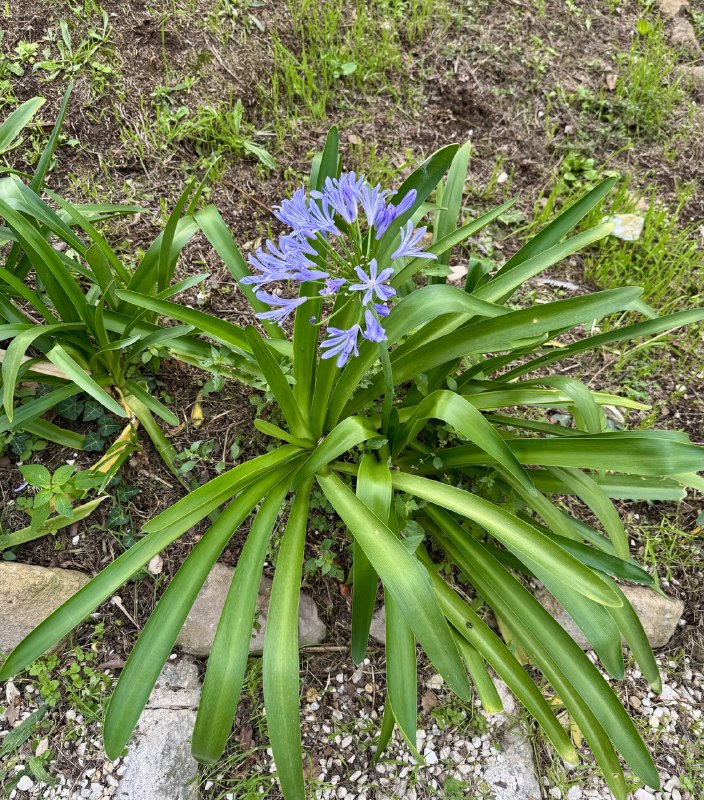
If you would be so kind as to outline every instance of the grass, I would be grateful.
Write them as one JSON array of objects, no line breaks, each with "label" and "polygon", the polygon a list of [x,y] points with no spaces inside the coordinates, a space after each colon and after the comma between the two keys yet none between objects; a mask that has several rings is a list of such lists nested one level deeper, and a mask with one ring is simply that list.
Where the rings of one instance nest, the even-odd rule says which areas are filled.
[{"label": "grass", "polygon": [[279,137],[284,135],[290,122],[278,114],[284,106],[312,119],[322,119],[338,93],[337,89],[347,86],[362,90],[368,95],[383,92],[397,95],[392,77],[408,68],[404,44],[418,42],[432,26],[445,18],[444,5],[438,0],[385,0],[371,5],[360,0],[330,0],[322,4],[314,0],[287,0],[286,7],[292,21],[293,46],[276,32],[272,34],[273,64],[270,86],[260,86],[262,99],[275,122]]},{"label": "grass", "polygon": [[139,116],[132,119],[122,119],[121,106],[115,106],[115,113],[121,124],[120,137],[133,156],[145,162],[156,153],[173,154],[174,145],[182,145],[195,152],[198,158],[195,168],[206,165],[218,156],[252,157],[268,169],[275,169],[276,163],[266,148],[254,140],[260,135],[244,117],[244,108],[242,102],[231,95],[228,100],[199,105],[192,109],[185,103],[194,81],[186,79],[175,85],[157,87],[148,100],[141,98]]},{"label": "grass", "polygon": [[[624,144],[636,140],[665,142],[673,136],[692,135],[695,107],[689,99],[685,80],[679,70],[680,53],[670,45],[665,27],[660,19],[649,14],[647,19],[640,19],[633,32],[631,45],[628,50],[616,54],[613,59],[613,72],[602,80],[597,90],[583,84],[570,92],[559,84],[547,96],[546,133],[549,140],[556,133],[552,123],[553,112],[577,112],[577,137],[585,144],[605,146],[606,141],[593,142],[593,138],[604,139],[609,138],[608,148],[614,151],[613,138],[615,134]],[[592,130],[594,120],[598,125],[597,131]]]},{"label": "grass", "polygon": [[662,20],[652,18],[648,21],[641,19],[637,25],[637,33],[628,52],[617,57],[619,76],[615,89],[615,101],[621,104],[625,120],[638,134],[656,138],[666,133],[675,111],[685,103],[686,95],[681,77],[677,73],[676,53],[668,43]]},{"label": "grass", "polygon": [[[691,184],[677,186],[673,203],[668,205],[658,198],[655,189],[650,189],[644,198],[630,192],[630,183],[627,179],[621,185],[610,203],[609,214],[640,214],[644,219],[643,231],[639,239],[633,242],[608,237],[586,253],[584,264],[585,277],[606,288],[621,285],[638,285],[644,287],[644,299],[663,311],[694,305],[700,297],[704,267],[701,248],[698,240],[701,221],[686,220],[687,203],[692,199],[695,189]],[[604,212],[600,211],[585,221],[586,225],[598,224]]]}]

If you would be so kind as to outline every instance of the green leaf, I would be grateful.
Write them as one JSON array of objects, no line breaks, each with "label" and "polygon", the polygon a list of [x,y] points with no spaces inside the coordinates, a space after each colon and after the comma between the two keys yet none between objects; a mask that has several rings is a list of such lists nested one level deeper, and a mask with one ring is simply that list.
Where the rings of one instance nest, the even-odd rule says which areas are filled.
[{"label": "green leaf", "polygon": [[[649,785],[657,789],[660,781],[651,758],[634,725],[617,697],[582,650],[526,589],[489,555],[478,541],[469,536],[442,511],[429,506],[428,513],[447,535],[441,542],[446,551],[501,618],[510,625],[512,633],[521,643],[555,687],[562,700],[570,707],[572,697],[579,704],[586,704],[630,766]],[[599,746],[600,736],[597,728],[590,730],[576,720],[593,749]],[[614,790],[613,772],[604,772],[611,790],[623,797],[625,792],[619,779]],[[568,583],[578,590],[571,578]],[[603,756],[608,756],[608,750],[604,747]]]},{"label": "green leaf", "polygon": [[[394,383],[398,385],[429,369],[473,353],[481,354],[509,349],[522,340],[594,320],[624,308],[642,292],[636,288],[609,290],[554,302],[513,312],[494,319],[483,320],[436,339],[399,358],[392,357]],[[383,375],[377,374],[369,387],[358,393],[345,409],[345,413],[351,413],[383,392]]]},{"label": "green leaf", "polygon": [[[166,589],[144,627],[123,669],[110,701],[106,715],[104,729],[105,751],[109,758],[116,759],[125,746],[136,724],[162,668],[175,644],[178,634],[195,600],[213,565],[233,534],[259,501],[271,491],[289,468],[285,466],[273,471],[254,486],[248,488],[226,508],[194,547]],[[145,540],[141,540],[123,555],[129,555]]]},{"label": "green leaf", "polygon": [[473,442],[497,461],[532,495],[537,494],[528,474],[519,463],[504,440],[495,429],[475,407],[461,396],[449,391],[439,390],[424,398],[394,438],[394,454],[400,452],[416,437],[425,421],[432,418],[440,419],[450,425],[463,437]]},{"label": "green leaf", "polygon": [[379,241],[379,248],[377,256],[380,263],[384,263],[391,251],[399,231],[404,223],[414,215],[437,185],[451,163],[458,149],[458,145],[452,144],[441,148],[424,161],[403,183],[393,197],[393,203],[397,204],[412,190],[416,190],[416,197],[415,201],[408,211],[396,218]]},{"label": "green leaf", "polygon": [[[255,312],[263,312],[271,309],[256,298],[254,286],[240,283],[242,279],[251,273],[234,240],[225,222],[215,207],[209,204],[205,209],[195,212],[195,220],[237,283],[240,290],[244,293]],[[281,328],[275,323],[264,320],[262,324],[271,338],[284,339],[285,335]]]},{"label": "green leaf", "polygon": [[247,664],[263,567],[268,550],[270,539],[290,483],[290,475],[288,475],[268,493],[255,517],[239,558],[218,625],[210,654],[192,741],[192,752],[199,761],[214,762],[222,755],[233,724]]},{"label": "green leaf", "polygon": [[530,239],[513,257],[509,259],[497,273],[497,277],[512,270],[532,258],[542,253],[555,245],[572,229],[609,193],[616,183],[617,177],[608,177],[563,212],[538,234]]},{"label": "green leaf", "polygon": [[[538,439],[516,438],[506,440],[507,444],[520,463],[552,467],[573,468],[618,471],[634,475],[659,477],[687,472],[698,472],[704,469],[704,448],[676,440],[652,435],[647,431],[632,431],[630,436],[624,431],[594,435]],[[490,460],[484,451],[473,445],[463,445],[438,451],[445,469],[453,467],[486,463]]]},{"label": "green leaf", "polygon": [[123,408],[94,381],[73,359],[60,345],[56,344],[47,354],[47,359],[58,367],[80,388],[99,402],[115,415],[122,418],[127,416]]},{"label": "green leaf", "polygon": [[603,605],[618,606],[621,600],[604,580],[548,538],[537,529],[490,502],[455,487],[421,477],[394,471],[391,476],[395,488],[404,491],[473,520],[515,553],[523,560],[523,555],[536,563],[549,574],[560,576],[576,591]]},{"label": "green leaf", "polygon": [[[361,544],[353,536],[352,599],[351,647],[352,658],[356,664],[361,664],[366,654],[370,626],[376,601],[378,577]],[[365,454],[360,463],[356,486],[357,497],[382,521],[387,521],[392,499],[392,490],[388,466],[379,462],[373,454]]]},{"label": "green leaf", "polygon": [[169,531],[179,536],[220,506],[227,502],[246,486],[263,478],[272,470],[300,456],[301,449],[293,445],[285,445],[271,452],[250,460],[233,468],[194,490],[188,495],[143,525],[143,532],[150,533]]},{"label": "green leaf", "polygon": [[281,368],[260,335],[253,326],[247,326],[246,333],[248,343],[281,410],[293,434],[300,438],[311,438],[312,434],[305,414],[307,410],[301,408]]},{"label": "green leaf", "polygon": [[456,642],[475,687],[485,713],[497,713],[503,711],[503,703],[494,683],[478,651],[462,635],[458,634],[454,637]]},{"label": "green leaf", "polygon": [[24,480],[34,487],[43,488],[49,488],[51,484],[51,474],[47,468],[42,465],[29,464],[20,466],[19,468]]},{"label": "green leaf", "polygon": [[425,571],[394,534],[351,491],[335,474],[318,474],[317,479],[326,496],[353,535],[358,540],[385,587],[398,605],[401,612],[430,659],[451,688],[462,698],[468,699],[471,693],[461,660],[448,627],[435,600]]},{"label": "green leaf", "polygon": [[367,419],[360,417],[347,417],[334,428],[311,453],[296,477],[294,488],[321,469],[331,461],[352,448],[368,440],[379,436],[378,432]]},{"label": "green leaf", "polygon": [[43,98],[37,97],[28,100],[23,103],[16,109],[7,116],[0,126],[0,154],[5,152],[16,144],[17,139],[23,130],[30,122],[37,112],[46,102]]},{"label": "green leaf", "polygon": [[[230,473],[217,477],[213,482],[228,477],[228,494],[216,498],[216,505],[212,507],[203,503],[201,491],[209,489],[207,483],[143,527],[143,531],[146,535],[105,568],[87,584],[35,628],[11,653],[0,668],[0,680],[7,680],[63,638],[102,602],[110,596],[152,558],[215,508],[222,504],[242,490],[235,503],[237,508],[252,508],[277,481],[283,465],[294,455],[284,447],[234,468]],[[169,524],[156,530],[147,528],[155,525],[157,520],[166,520]],[[187,508],[179,507],[185,500]],[[200,492],[197,501],[192,498]],[[177,522],[169,523],[175,516]],[[250,485],[256,477],[257,483]]]},{"label": "green leaf", "polygon": [[284,795],[292,800],[304,800],[305,796],[302,764],[300,718],[300,689],[298,643],[298,612],[302,566],[308,519],[308,504],[312,484],[309,480],[301,487],[296,495],[281,543],[271,590],[263,656],[263,679],[264,701],[267,714],[269,736],[278,776]]},{"label": "green leaf", "polygon": [[12,421],[14,413],[14,392],[20,369],[24,361],[27,349],[38,339],[44,336],[49,336],[63,330],[76,330],[82,328],[81,324],[60,324],[41,326],[34,326],[16,335],[12,340],[2,358],[2,402],[8,419]]},{"label": "green leaf", "polygon": [[128,379],[125,385],[126,389],[152,412],[162,419],[168,424],[174,426],[179,425],[179,418],[169,409],[162,403],[154,397],[136,381]]},{"label": "green leaf", "polygon": [[[467,141],[456,153],[449,169],[445,185],[438,184],[437,196],[438,194],[433,231],[433,242],[440,240],[451,233],[461,220],[462,203],[471,151],[471,142]],[[438,264],[449,265],[450,250],[448,250],[438,258]]]},{"label": "green leaf", "polygon": [[534,681],[506,646],[476,612],[453,591],[451,587],[437,574],[437,567],[432,562],[422,546],[419,550],[421,561],[427,570],[444,613],[459,635],[469,642],[496,672],[539,723],[562,758],[572,764],[578,763],[578,757],[572,744]]},{"label": "green leaf", "polygon": [[555,361],[571,358],[579,353],[617,343],[647,336],[652,336],[684,326],[697,323],[704,320],[704,308],[697,308],[622,327],[603,333],[583,338],[562,348],[557,348],[552,352],[528,360],[504,374],[501,378],[508,380],[525,373],[533,371]]},{"label": "green leaf", "polygon": [[167,317],[181,321],[230,346],[238,352],[243,353],[250,353],[250,347],[244,332],[240,327],[206,313],[179,304],[130,291],[116,291],[119,299],[138,307],[145,308]]}]

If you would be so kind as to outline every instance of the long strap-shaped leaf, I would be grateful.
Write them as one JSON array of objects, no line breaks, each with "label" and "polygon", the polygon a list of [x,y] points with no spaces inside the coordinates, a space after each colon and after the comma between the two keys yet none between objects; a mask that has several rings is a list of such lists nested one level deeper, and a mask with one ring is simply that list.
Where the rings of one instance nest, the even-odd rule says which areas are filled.
[{"label": "long strap-shaped leaf", "polygon": [[292,433],[299,438],[311,438],[312,434],[306,416],[307,408],[302,409],[294,395],[293,391],[280,366],[259,334],[253,326],[247,326],[245,333],[250,347],[264,375],[268,385],[276,400],[285,418]]},{"label": "long strap-shaped leaf", "polygon": [[697,323],[704,320],[704,308],[696,308],[618,328],[604,333],[586,337],[562,348],[557,348],[552,351],[525,362],[505,373],[501,378],[508,380],[535,370],[553,362],[570,358],[579,353],[624,341],[651,336],[685,326]]},{"label": "long strap-shaped leaf", "polygon": [[[625,308],[642,293],[637,287],[602,291],[588,295],[548,303],[538,307],[519,310],[494,319],[484,320],[432,341],[396,360],[392,356],[394,380],[397,385],[420,373],[445,363],[473,353],[496,352],[509,349],[522,340],[602,317]],[[383,391],[383,375],[376,375],[370,386],[357,394],[345,409],[350,413],[377,396]]]},{"label": "long strap-shaped leaf", "polygon": [[21,430],[26,423],[36,419],[49,410],[54,408],[56,404],[80,392],[80,387],[72,383],[51,391],[20,406],[15,410],[14,421],[10,422],[6,415],[0,416],[0,432],[11,430]]},{"label": "long strap-shaped leaf", "polygon": [[497,274],[497,278],[510,271],[556,244],[588,214],[613,188],[617,179],[612,176],[601,181],[596,187],[586,194],[558,216],[538,234],[530,239],[517,253],[506,262]]},{"label": "long strap-shaped leaf", "polygon": [[[408,333],[422,326],[419,336],[427,329],[426,323],[439,317],[444,318],[449,315],[457,315],[456,328],[465,320],[474,316],[491,318],[510,313],[509,309],[479,300],[452,286],[439,285],[423,287],[409,294],[393,307],[384,324],[389,348]],[[366,342],[361,345],[359,357],[350,360],[340,376],[331,397],[327,413],[326,428],[336,424],[344,406],[362,379],[378,358],[378,349],[375,344]],[[445,325],[439,333],[444,333],[455,328]]]},{"label": "long strap-shaped leaf", "polygon": [[[471,141],[467,141],[457,152],[448,171],[447,178],[444,184],[439,183],[436,192],[436,205],[433,229],[433,242],[436,242],[455,230],[461,218],[464,190],[471,151]],[[438,263],[442,265],[449,265],[449,250],[438,258]]]},{"label": "long strap-shaped leaf", "polygon": [[483,707],[486,713],[497,713],[503,710],[503,703],[500,696],[484,662],[476,648],[467,641],[459,632],[454,638],[459,649]]},{"label": "long strap-shaped leaf", "polygon": [[451,634],[434,597],[425,571],[399,540],[354,494],[337,476],[331,473],[325,475],[318,473],[318,482],[329,501],[354,536],[360,543],[383,583],[398,605],[404,617],[432,662],[458,696],[467,700],[471,693],[467,678]]},{"label": "long strap-shaped leaf", "polygon": [[401,428],[393,443],[394,454],[401,452],[416,435],[424,421],[434,417],[450,425],[463,437],[473,442],[497,461],[532,495],[537,493],[527,473],[519,463],[506,443],[496,430],[472,404],[461,396],[451,391],[439,390],[429,395],[418,405],[410,418]]},{"label": "long strap-shaped leaf", "polygon": [[176,532],[176,536],[180,535],[203,519],[214,510],[228,501],[246,485],[260,479],[274,469],[290,461],[302,453],[301,449],[293,445],[284,445],[271,452],[250,460],[231,469],[199,487],[144,525],[142,530],[147,533]]},{"label": "long strap-shaped leaf", "polygon": [[[358,540],[353,539],[352,596],[351,653],[355,664],[361,663],[366,655],[370,627],[377,595],[378,577]],[[360,500],[382,520],[387,517],[392,497],[392,489],[388,467],[382,464],[371,454],[365,454],[360,463],[356,486],[356,493]]]},{"label": "long strap-shaped leaf", "polygon": [[[269,310],[268,306],[257,299],[255,293],[255,289],[250,285],[240,283],[241,279],[251,274],[225,222],[214,205],[210,205],[195,213],[195,219],[202,231],[222,260],[228,270],[238,283],[238,288],[244,293],[253,309],[257,312],[263,312]],[[270,337],[280,339],[286,338],[283,330],[275,323],[266,320],[262,323]]]},{"label": "long strap-shaped leaf", "polygon": [[[415,636],[390,592],[385,590],[386,630],[385,648],[386,656],[387,701],[391,706],[394,718],[411,752],[422,762],[416,748],[417,693],[417,668]],[[357,664],[362,660],[366,649],[370,622],[376,597],[377,575],[366,555],[360,542],[354,538],[353,591],[353,610],[352,641],[357,650]],[[390,469],[385,462],[377,461],[373,455],[367,454],[362,459],[357,480],[357,497],[383,522],[398,536],[395,510],[392,503],[393,496]],[[359,556],[363,558],[362,563],[368,570],[365,574],[359,572],[357,562]],[[357,596],[360,591],[365,592],[361,599]]]},{"label": "long strap-shaped leaf", "polygon": [[[110,596],[153,557],[174,541],[194,523],[190,522],[185,528],[174,525],[162,528],[145,536],[103,570],[31,632],[8,657],[0,670],[0,679],[8,679],[63,638],[102,602]],[[230,478],[231,498],[252,480],[252,474],[258,477],[263,481],[283,462],[280,453],[287,448],[282,448],[257,460],[256,470],[251,468],[252,462],[237,466],[239,481]],[[252,505],[257,502],[259,482],[242,502],[251,495],[254,499]],[[279,456],[272,460],[271,455]]]},{"label": "long strap-shaped leaf", "polygon": [[621,607],[608,609],[610,613],[618,626],[644,676],[656,693],[662,691],[662,681],[656,660],[640,619],[630,603],[618,585],[614,581],[613,586],[622,597],[623,603]]},{"label": "long strap-shaped leaf", "polygon": [[403,214],[394,220],[380,240],[377,255],[380,263],[384,263],[392,249],[395,240],[403,224],[412,217],[435,188],[451,163],[458,149],[457,143],[442,147],[427,159],[406,179],[393,197],[393,202],[398,203],[413,189],[416,193],[416,198],[412,206]]},{"label": "long strap-shaped leaf", "polygon": [[539,723],[562,758],[574,765],[579,761],[573,746],[556,717],[535,683],[507,647],[476,612],[437,574],[437,569],[422,546],[418,550],[421,561],[425,565],[444,613],[453,625],[455,630],[480,653]]},{"label": "long strap-shaped leaf", "polygon": [[622,559],[629,559],[629,548],[627,536],[621,519],[613,504],[604,490],[591,476],[579,470],[571,469],[562,470],[550,467],[549,471],[571,488],[574,493],[590,508],[609,535],[617,556]]},{"label": "long strap-shaped leaf", "polygon": [[106,715],[104,729],[104,741],[106,754],[113,759],[119,756],[134,729],[162,668],[175,644],[179,632],[200,590],[215,562],[233,534],[259,501],[280,481],[288,468],[283,466],[247,489],[227,507],[194,547],[177,572],[148,619],[126,663],[111,698]]},{"label": "long strap-shaped leaf", "polygon": [[571,585],[573,589],[603,605],[618,606],[622,601],[609,585],[591,570],[548,538],[537,529],[490,502],[461,489],[421,477],[393,471],[392,476],[394,488],[415,495],[475,521],[520,557],[524,554],[545,570],[560,577]]},{"label": "long strap-shaped leaf", "polygon": [[118,417],[127,417],[124,409],[65,351],[61,345],[57,344],[46,354],[47,359],[62,370],[73,382],[102,405]]},{"label": "long strap-shaped leaf", "polygon": [[504,302],[521,286],[532,277],[608,235],[613,229],[613,223],[604,223],[574,236],[569,239],[546,250],[514,267],[509,271],[500,271],[494,278],[473,292],[476,296],[491,302]]},{"label": "long strap-shaped leaf", "polygon": [[378,432],[366,418],[353,416],[344,419],[331,431],[313,451],[295,478],[294,488],[299,485],[306,479],[314,474],[330,462],[352,448],[372,438],[380,436]]},{"label": "long strap-shaped leaf", "polygon": [[[459,228],[436,241],[429,247],[424,250],[427,253],[439,256],[450,251],[454,247],[487,226],[515,204],[516,199],[512,199]],[[410,260],[406,265],[393,276],[390,282],[393,287],[398,288],[415,275],[427,263],[427,259],[422,257]]]},{"label": "long strap-shaped leaf", "polygon": [[[645,431],[636,436],[625,436],[623,431],[596,436],[588,435],[573,437],[536,439],[518,438],[507,439],[506,443],[520,463],[540,466],[618,471],[634,475],[652,476],[675,475],[685,472],[698,472],[704,470],[704,448],[673,439],[657,436],[650,437]],[[479,447],[472,445],[462,445],[437,452],[445,468],[482,464],[488,461],[486,453]]]},{"label": "long strap-shaped leaf", "polygon": [[62,261],[58,253],[45,240],[37,228],[28,220],[0,198],[0,214],[6,221],[16,235],[61,318],[65,322],[76,322],[81,320],[90,327],[92,312],[79,286]]},{"label": "long strap-shaped leaf", "polygon": [[269,737],[280,783],[286,800],[305,800],[301,746],[299,656],[298,651],[298,613],[302,567],[308,519],[308,507],[312,483],[310,479],[297,492],[278,554],[276,569],[271,590],[263,656],[263,679],[264,701],[267,714]]},{"label": "long strap-shaped leaf", "polygon": [[145,308],[171,318],[179,320],[232,347],[237,351],[243,353],[250,353],[251,349],[243,330],[239,327],[226,321],[200,311],[169,301],[130,291],[116,291],[119,299],[138,307]]},{"label": "long strap-shaped leaf", "polygon": [[[526,589],[489,555],[479,542],[470,537],[442,510],[429,507],[428,512],[446,535],[442,543],[470,580],[503,619],[510,622],[512,632],[534,658],[552,682],[552,663],[580,693],[612,741],[635,772],[649,785],[655,788],[659,787],[659,777],[649,754],[629,716],[612,690],[582,650]],[[559,687],[555,685],[564,702],[568,701]]]},{"label": "long strap-shaped leaf", "polygon": [[38,111],[46,102],[44,98],[38,97],[34,97],[24,102],[7,116],[0,126],[0,154],[3,153],[16,143],[17,139],[23,130],[29,123]]},{"label": "long strap-shaped leaf", "polygon": [[12,422],[14,411],[14,396],[15,384],[27,350],[36,340],[43,336],[52,334],[61,330],[77,330],[84,326],[80,323],[68,323],[43,326],[34,326],[17,334],[10,343],[2,359],[2,404],[8,419]]},{"label": "long strap-shaped leaf", "polygon": [[222,755],[233,723],[246,669],[262,572],[272,533],[290,483],[289,475],[270,491],[256,515],[237,564],[218,625],[210,654],[192,741],[192,752],[199,761],[214,762]]}]

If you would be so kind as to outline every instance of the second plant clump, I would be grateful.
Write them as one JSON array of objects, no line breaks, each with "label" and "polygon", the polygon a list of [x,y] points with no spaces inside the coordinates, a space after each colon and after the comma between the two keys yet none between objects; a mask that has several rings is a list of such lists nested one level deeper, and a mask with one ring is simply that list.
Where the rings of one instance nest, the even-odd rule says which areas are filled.
[{"label": "second plant clump", "polygon": [[[147,523],[138,540],[28,636],[3,663],[0,679],[8,679],[61,639],[169,544],[220,509],[162,595],[122,671],[105,719],[105,749],[111,758],[122,752],[201,587],[225,547],[247,519],[252,517],[212,647],[193,736],[193,753],[204,762],[220,758],[230,733],[242,686],[262,570],[269,555],[276,557],[263,658],[264,701],[277,772],[286,800],[305,798],[299,715],[298,602],[309,516],[323,494],[329,513],[341,519],[353,541],[351,652],[356,663],[364,658],[380,581],[386,607],[387,695],[377,749],[383,753],[396,725],[416,759],[417,643],[458,697],[477,695],[489,713],[502,709],[490,668],[503,680],[538,722],[563,759],[578,761],[559,705],[581,732],[616,799],[628,794],[619,755],[645,784],[658,788],[658,773],[630,717],[597,667],[533,596],[533,582],[541,582],[572,616],[614,679],[624,675],[622,640],[626,641],[643,675],[657,691],[661,680],[643,628],[616,581],[653,585],[653,578],[630,558],[627,535],[611,499],[678,500],[689,486],[701,486],[704,450],[676,431],[608,429],[602,406],[641,408],[635,401],[590,389],[576,378],[546,375],[548,365],[603,346],[655,335],[704,318],[700,309],[659,317],[640,301],[640,288],[622,288],[521,307],[520,288],[533,276],[609,233],[608,223],[565,238],[614,187],[607,179],[555,219],[493,273],[474,260],[463,288],[444,284],[451,251],[504,214],[511,202],[459,227],[470,148],[447,145],[426,160],[393,195],[352,172],[341,172],[337,130],[332,129],[312,168],[309,186],[281,203],[276,214],[291,230],[244,261],[218,211],[181,200],[145,269],[145,283],[120,275],[107,243],[66,209],[65,226],[79,225],[92,243],[89,263],[116,277],[89,297],[122,338],[140,330],[120,315],[138,313],[178,321],[179,338],[160,343],[201,366],[228,362],[239,379],[267,386],[275,401],[271,417],[254,422],[273,441],[270,450],[223,473]],[[266,335],[169,300],[174,258],[195,232],[203,231],[252,304]],[[49,301],[51,288],[40,281],[32,298],[60,327],[64,309]],[[0,271],[0,317],[15,306],[19,286]],[[23,215],[33,217],[44,241],[66,231],[41,223],[40,206],[24,201]],[[573,416],[573,427],[552,426],[539,411],[562,407]],[[567,512],[557,497],[583,504],[593,514],[593,526]],[[64,329],[48,325],[37,343],[45,352]],[[14,261],[23,251],[29,275],[34,252],[19,238]],[[277,553],[270,552],[280,518],[286,520]],[[542,691],[525,664],[525,656],[545,678]],[[217,358],[196,334],[217,341]],[[500,622],[501,636],[486,620],[491,610]],[[107,374],[95,399],[115,385]],[[418,223],[430,212],[432,236]],[[570,330],[576,333],[556,347],[556,339]],[[73,274],[77,266],[62,259],[62,268]],[[160,408],[144,391],[143,405]],[[291,338],[280,324],[293,320]],[[23,325],[4,336],[23,335]]]}]

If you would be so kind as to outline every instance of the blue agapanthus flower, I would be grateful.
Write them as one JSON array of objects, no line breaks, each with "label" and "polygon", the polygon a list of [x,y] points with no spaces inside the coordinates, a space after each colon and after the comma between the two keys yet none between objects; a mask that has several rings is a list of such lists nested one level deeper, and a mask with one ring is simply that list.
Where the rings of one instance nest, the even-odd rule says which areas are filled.
[{"label": "blue agapanthus flower", "polygon": [[[378,343],[388,339],[383,323],[397,292],[389,283],[407,258],[437,258],[421,248],[426,227],[414,229],[413,220],[409,218],[401,228],[395,247],[390,256],[380,255],[380,241],[395,221],[411,212],[418,197],[413,188],[400,197],[377,184],[373,186],[363,176],[349,170],[336,178],[327,177],[322,188],[307,193],[303,186],[274,208],[275,216],[291,230],[281,235],[277,243],[269,241],[248,257],[253,273],[242,279],[241,283],[256,286],[256,298],[272,309],[258,314],[258,318],[282,324],[299,307],[314,298],[307,295],[290,299],[263,288],[273,284],[319,283],[317,295],[324,300],[341,301],[337,308],[353,303],[359,310],[356,323],[347,329],[327,324],[326,337],[321,344],[322,359],[335,358],[337,366],[343,367],[351,356],[358,356],[359,338]],[[311,316],[311,324],[326,324],[325,315],[321,321]]]}]

